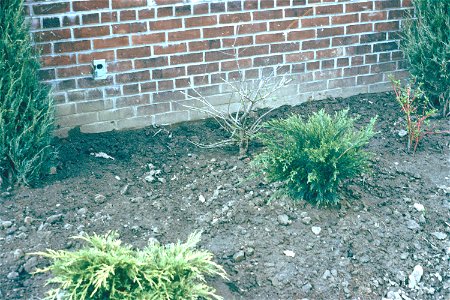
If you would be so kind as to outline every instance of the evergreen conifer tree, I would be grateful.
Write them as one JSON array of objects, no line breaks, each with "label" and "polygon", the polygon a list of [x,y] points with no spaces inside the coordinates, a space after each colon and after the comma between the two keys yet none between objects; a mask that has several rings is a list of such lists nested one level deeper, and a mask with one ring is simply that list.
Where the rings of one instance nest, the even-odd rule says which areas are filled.
[{"label": "evergreen conifer tree", "polygon": [[52,100],[49,96],[49,87],[39,81],[38,74],[40,67],[37,53],[33,47],[25,17],[23,0],[0,0],[0,7],[0,179],[4,185],[19,184],[32,184],[49,170],[49,164],[54,154],[51,144],[54,119],[54,108]]}]

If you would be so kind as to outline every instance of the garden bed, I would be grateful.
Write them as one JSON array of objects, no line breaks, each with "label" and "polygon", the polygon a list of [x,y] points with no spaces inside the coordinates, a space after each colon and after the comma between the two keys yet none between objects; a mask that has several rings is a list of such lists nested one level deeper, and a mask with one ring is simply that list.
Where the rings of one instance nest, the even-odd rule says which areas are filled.
[{"label": "garden bed", "polygon": [[[28,273],[38,266],[45,266],[48,261],[23,255],[48,248],[73,250],[80,246],[79,242],[68,238],[82,232],[103,234],[109,230],[118,230],[123,241],[142,248],[151,237],[165,243],[186,239],[194,230],[203,230],[201,247],[213,252],[217,262],[223,265],[230,277],[230,281],[214,279],[209,280],[225,299],[376,299],[405,295],[412,299],[445,299],[450,292],[450,276],[448,266],[450,225],[449,220],[450,200],[449,136],[432,134],[422,141],[415,155],[405,152],[406,138],[397,134],[404,128],[401,112],[391,93],[379,93],[305,103],[296,107],[282,107],[271,113],[271,117],[285,117],[293,113],[307,115],[322,108],[329,112],[349,107],[351,114],[361,114],[360,125],[366,124],[372,116],[379,115],[376,127],[378,133],[368,147],[374,154],[372,172],[345,184],[341,190],[341,206],[337,208],[319,209],[303,202],[294,202],[283,197],[270,200],[277,187],[265,183],[262,178],[253,178],[248,159],[240,160],[237,155],[238,150],[233,147],[209,150],[198,148],[188,141],[214,142],[221,138],[221,131],[212,120],[181,124],[169,127],[86,135],[73,131],[69,137],[59,141],[59,163],[56,174],[49,177],[38,188],[20,188],[10,193],[3,193],[0,199],[0,299],[41,299],[48,288],[44,286],[46,275],[32,276]],[[417,286],[410,289],[408,276],[418,264],[423,268],[424,274]],[[449,120],[435,119],[431,122],[436,129],[449,129]],[[103,151],[115,160],[94,156]],[[147,177],[152,169],[161,171],[152,178]],[[251,153],[262,151],[258,145],[252,145]],[[414,204],[422,204],[426,211],[420,212]]]}]

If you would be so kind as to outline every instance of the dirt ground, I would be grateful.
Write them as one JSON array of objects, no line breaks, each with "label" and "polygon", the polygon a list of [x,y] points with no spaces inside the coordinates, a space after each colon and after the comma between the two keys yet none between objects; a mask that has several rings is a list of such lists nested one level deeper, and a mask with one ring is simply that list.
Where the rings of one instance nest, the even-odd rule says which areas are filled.
[{"label": "dirt ground", "polygon": [[[10,192],[3,192],[0,201],[0,299],[41,299],[48,288],[43,285],[48,276],[28,274],[37,266],[44,266],[49,262],[25,254],[50,248],[75,250],[81,244],[69,238],[82,232],[103,234],[109,230],[118,230],[123,241],[142,248],[151,237],[165,243],[185,239],[194,230],[203,230],[201,247],[213,252],[217,262],[223,265],[230,277],[230,282],[213,278],[209,281],[225,299],[393,299],[449,299],[450,291],[449,257],[450,253],[450,139],[448,135],[432,135],[423,140],[414,156],[405,151],[406,137],[400,137],[398,133],[403,128],[402,115],[391,93],[361,95],[345,99],[331,99],[307,103],[294,107],[280,107],[270,117],[285,117],[294,112],[305,116],[324,107],[329,112],[348,107],[351,113],[361,115],[360,124],[364,124],[375,115],[380,115],[376,127],[379,132],[367,148],[374,153],[371,173],[346,183],[341,190],[342,207],[338,208],[316,208],[304,202],[295,202],[282,197],[268,202],[277,187],[266,183],[263,178],[251,178],[250,158],[239,160],[236,148],[202,150],[188,141],[214,142],[223,135],[215,123],[210,120],[160,128],[86,135],[73,131],[69,137],[58,141],[59,152],[57,174],[50,176],[37,188],[20,188]],[[450,129],[449,119],[436,119],[431,122],[436,129]],[[91,155],[100,152],[110,155],[114,160]],[[257,144],[251,147],[252,155],[262,150]],[[423,273],[421,278],[412,274],[414,269],[418,272],[421,266]],[[161,172],[152,178],[148,176],[152,170]]]}]

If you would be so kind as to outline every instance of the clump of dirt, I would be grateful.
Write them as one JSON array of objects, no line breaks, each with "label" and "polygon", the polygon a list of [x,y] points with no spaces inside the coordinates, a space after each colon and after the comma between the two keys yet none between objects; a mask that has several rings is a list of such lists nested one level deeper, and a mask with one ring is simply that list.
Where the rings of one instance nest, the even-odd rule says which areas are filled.
[{"label": "clump of dirt", "polygon": [[[376,127],[379,132],[369,145],[369,150],[374,153],[372,173],[346,183],[341,190],[342,205],[338,208],[319,209],[306,203],[278,197],[272,200],[277,185],[268,184],[261,178],[252,178],[248,159],[240,160],[235,147],[207,150],[195,147],[187,140],[216,141],[224,135],[211,119],[168,127],[87,135],[74,131],[67,139],[59,140],[59,162],[57,175],[49,176],[38,188],[21,188],[10,193],[3,193],[0,202],[0,299],[41,299],[45,292],[45,275],[30,275],[35,267],[48,265],[46,260],[26,254],[47,249],[77,249],[81,245],[70,237],[84,232],[101,234],[111,230],[118,230],[123,240],[137,247],[144,247],[151,238],[166,243],[184,239],[195,230],[203,230],[201,246],[213,252],[217,262],[224,266],[230,277],[230,282],[211,278],[211,282],[225,299],[408,299],[443,299],[449,294],[450,280],[448,265],[450,250],[450,199],[449,137],[442,135],[432,135],[424,139],[415,155],[405,152],[406,138],[398,135],[403,126],[401,113],[391,94],[381,93],[306,103],[295,107],[284,106],[271,113],[270,117],[285,117],[295,112],[305,116],[322,108],[328,112],[348,108],[352,114],[361,114],[360,125],[366,124],[372,116],[380,115]],[[449,120],[431,120],[436,129],[448,129]],[[250,149],[254,154],[261,150],[257,144]],[[412,272],[422,267],[423,275]]]}]

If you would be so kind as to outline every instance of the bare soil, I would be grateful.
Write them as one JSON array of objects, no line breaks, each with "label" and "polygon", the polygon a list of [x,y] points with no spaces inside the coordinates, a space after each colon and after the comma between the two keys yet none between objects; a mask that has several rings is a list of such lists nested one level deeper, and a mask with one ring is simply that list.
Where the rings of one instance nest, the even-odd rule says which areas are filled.
[{"label": "bare soil", "polygon": [[[423,140],[414,156],[405,151],[406,139],[398,134],[403,127],[402,114],[390,93],[380,93],[305,103],[295,107],[284,106],[271,113],[270,117],[285,117],[295,112],[305,116],[322,108],[330,112],[345,108],[361,116],[360,125],[366,124],[371,117],[378,115],[377,134],[367,149],[374,154],[371,173],[347,182],[341,189],[341,206],[337,208],[317,208],[306,203],[278,197],[269,202],[276,189],[276,185],[266,183],[263,178],[251,178],[252,170],[249,164],[254,154],[262,150],[260,145],[252,144],[250,158],[240,160],[234,147],[210,150],[198,148],[188,141],[214,142],[225,135],[212,120],[186,123],[168,127],[85,135],[74,130],[67,139],[57,140],[59,151],[57,174],[49,176],[37,188],[25,187],[3,193],[0,199],[0,299],[41,299],[48,288],[44,286],[47,275],[30,275],[36,266],[45,266],[49,261],[24,254],[49,248],[75,250],[81,243],[69,238],[82,232],[102,234],[110,230],[118,230],[123,241],[138,247],[144,247],[151,237],[163,243],[184,240],[194,230],[203,230],[201,247],[213,252],[217,262],[224,266],[230,277],[230,282],[211,277],[209,281],[225,299],[409,299],[449,299],[450,289],[449,255],[450,251],[450,145],[449,135],[432,135]],[[411,287],[409,276],[417,264],[423,268],[423,275],[416,287]],[[435,118],[431,124],[437,129],[449,129],[449,120]],[[152,169],[160,171],[151,183],[145,179]],[[110,155],[115,160],[92,156],[100,151]],[[418,211],[413,204],[423,204],[425,211]],[[312,227],[320,227],[320,234],[313,233]]]}]

